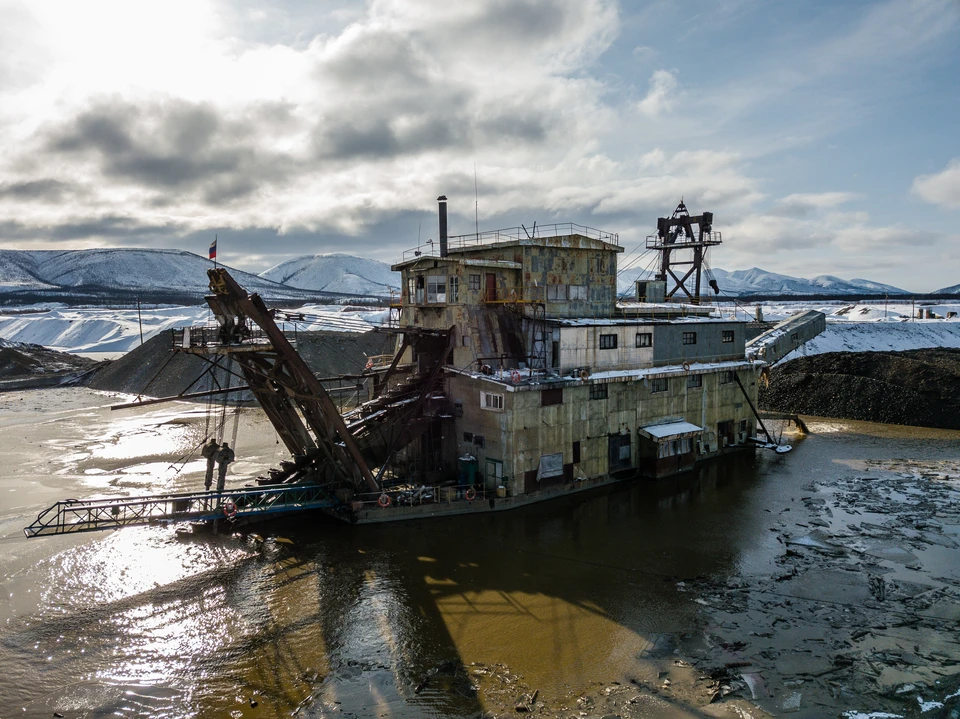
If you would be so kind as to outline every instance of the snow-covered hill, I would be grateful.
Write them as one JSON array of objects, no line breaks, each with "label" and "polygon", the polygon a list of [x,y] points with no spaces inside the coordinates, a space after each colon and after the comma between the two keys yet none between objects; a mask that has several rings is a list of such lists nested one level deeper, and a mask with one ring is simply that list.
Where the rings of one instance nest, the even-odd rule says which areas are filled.
[{"label": "snow-covered hill", "polygon": [[960,294],[960,284],[959,284],[939,289],[934,292],[937,294]]},{"label": "snow-covered hill", "polygon": [[[214,265],[211,261],[192,253],[179,250],[134,249],[93,249],[60,251],[42,250],[34,251],[0,250],[0,294],[21,291],[49,291],[83,287],[95,287],[107,290],[138,291],[156,291],[202,295],[208,291],[207,270]],[[304,293],[246,272],[230,269],[231,274],[247,290],[271,297],[296,299],[304,297]]]},{"label": "snow-covered hill", "polygon": [[[748,270],[727,271],[719,268],[710,269],[710,273],[724,294],[740,296],[753,294],[776,295],[858,295],[909,294],[907,291],[893,286],[862,279],[845,280],[831,275],[820,275],[811,279],[799,278],[768,271],[756,267]],[[627,270],[619,277],[618,284],[621,293],[632,291],[633,281],[642,277],[651,278],[651,273],[641,271]],[[705,277],[702,282],[704,293],[711,293]]]},{"label": "snow-covered hill", "polygon": [[389,295],[391,290],[398,290],[400,286],[400,274],[390,270],[389,265],[379,261],[336,253],[302,256],[286,261],[260,273],[260,277],[300,289],[339,293]]},{"label": "snow-covered hill", "polygon": [[[63,306],[39,307],[34,311],[23,311],[0,315],[0,338],[7,341],[31,343],[69,352],[124,353],[141,344],[141,326],[144,342],[163,330],[179,327],[199,325],[215,322],[208,307],[196,305],[184,307],[143,307],[139,312],[135,309],[114,309],[72,308]],[[364,332],[386,322],[388,311],[382,308],[362,308],[339,305],[304,305],[295,310],[305,318],[296,324],[298,331]]]}]

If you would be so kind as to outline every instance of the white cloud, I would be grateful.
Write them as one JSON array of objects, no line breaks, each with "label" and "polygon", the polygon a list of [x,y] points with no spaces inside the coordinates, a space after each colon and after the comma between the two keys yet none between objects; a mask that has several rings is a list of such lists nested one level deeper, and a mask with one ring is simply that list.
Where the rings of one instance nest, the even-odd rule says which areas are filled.
[{"label": "white cloud", "polygon": [[960,209],[960,158],[953,158],[944,170],[936,174],[919,176],[914,180],[911,191],[925,201],[949,209]]},{"label": "white cloud", "polygon": [[674,74],[665,70],[656,70],[650,77],[648,94],[637,104],[638,111],[649,117],[656,117],[670,111],[675,105],[678,98],[678,81]]}]

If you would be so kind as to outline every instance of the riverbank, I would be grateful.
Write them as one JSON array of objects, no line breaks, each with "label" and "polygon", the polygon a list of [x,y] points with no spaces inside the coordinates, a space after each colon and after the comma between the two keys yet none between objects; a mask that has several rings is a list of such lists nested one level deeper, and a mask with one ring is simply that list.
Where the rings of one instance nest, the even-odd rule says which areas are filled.
[{"label": "riverbank", "polygon": [[802,357],[780,364],[771,368],[769,386],[761,384],[758,401],[761,409],[781,412],[893,424],[951,429],[960,429],[960,349],[930,348],[897,352],[833,352]]}]

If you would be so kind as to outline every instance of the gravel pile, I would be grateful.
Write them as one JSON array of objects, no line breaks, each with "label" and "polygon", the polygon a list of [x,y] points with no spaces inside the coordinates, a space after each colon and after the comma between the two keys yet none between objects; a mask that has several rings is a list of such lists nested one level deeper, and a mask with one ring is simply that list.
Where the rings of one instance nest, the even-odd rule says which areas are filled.
[{"label": "gravel pile", "polygon": [[897,352],[826,353],[797,359],[772,369],[769,388],[760,387],[759,406],[765,410],[894,424],[952,429],[960,429],[960,350],[935,348]]},{"label": "gravel pile", "polygon": [[[210,387],[209,374],[191,387],[192,383],[209,367],[209,363],[197,356],[173,352],[171,331],[166,331],[157,335],[138,348],[107,364],[93,376],[87,385],[96,389],[159,397],[176,395],[190,388],[190,392],[206,390]],[[297,337],[297,350],[314,372],[323,378],[343,374],[355,374],[363,371],[367,356],[392,353],[395,337],[386,333],[370,332],[362,333],[304,332]],[[217,378],[223,381],[225,371],[219,370]],[[233,384],[244,384],[235,378]]]}]

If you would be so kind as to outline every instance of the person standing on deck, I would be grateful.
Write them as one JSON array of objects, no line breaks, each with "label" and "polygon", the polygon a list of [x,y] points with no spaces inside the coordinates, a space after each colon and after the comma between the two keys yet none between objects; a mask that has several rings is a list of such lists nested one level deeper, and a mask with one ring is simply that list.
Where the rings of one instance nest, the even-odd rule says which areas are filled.
[{"label": "person standing on deck", "polygon": [[225,479],[228,465],[234,461],[235,457],[234,451],[230,448],[228,443],[224,442],[216,456],[217,461],[219,465],[218,471],[217,492],[223,492],[225,485]]},{"label": "person standing on deck", "polygon": [[214,467],[216,463],[218,453],[220,450],[220,446],[212,436],[202,448],[201,455],[207,460],[204,484],[205,490],[209,491],[212,485]]}]

